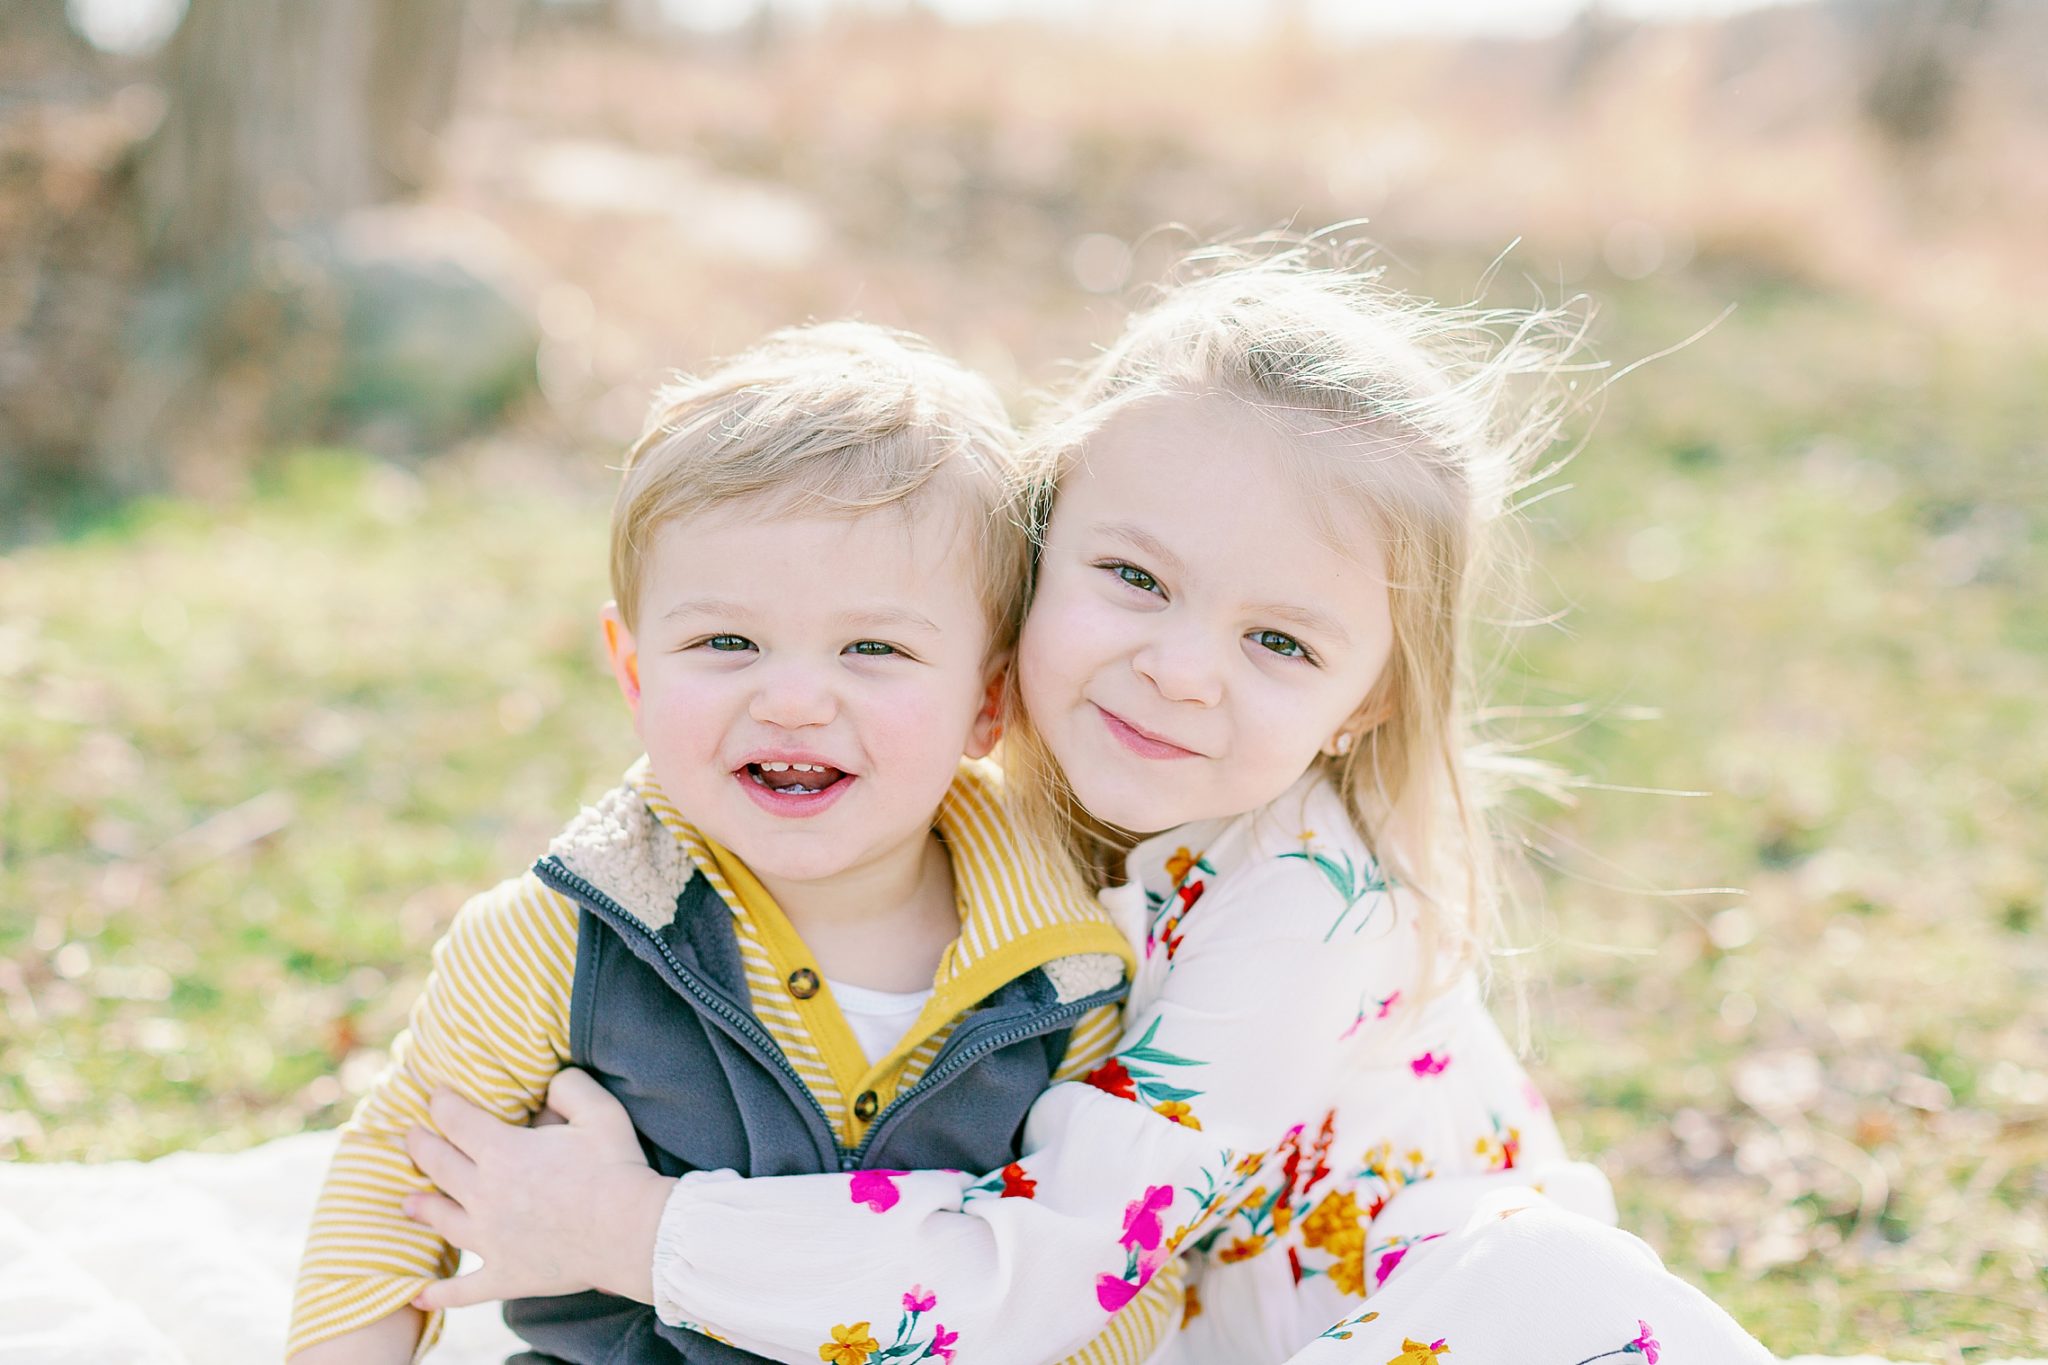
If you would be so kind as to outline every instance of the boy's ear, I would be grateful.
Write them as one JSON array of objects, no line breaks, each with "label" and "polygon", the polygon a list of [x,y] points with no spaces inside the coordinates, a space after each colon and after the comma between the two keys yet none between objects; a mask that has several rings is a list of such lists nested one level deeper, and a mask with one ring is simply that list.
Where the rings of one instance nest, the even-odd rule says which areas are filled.
[{"label": "boy's ear", "polygon": [[974,719],[963,754],[970,759],[984,758],[992,751],[1002,735],[1007,680],[1008,660],[1007,655],[992,668],[986,685],[982,707]]},{"label": "boy's ear", "polygon": [[638,669],[637,645],[632,632],[625,623],[615,601],[607,601],[601,611],[602,626],[608,658],[617,683],[637,719],[641,691]]}]

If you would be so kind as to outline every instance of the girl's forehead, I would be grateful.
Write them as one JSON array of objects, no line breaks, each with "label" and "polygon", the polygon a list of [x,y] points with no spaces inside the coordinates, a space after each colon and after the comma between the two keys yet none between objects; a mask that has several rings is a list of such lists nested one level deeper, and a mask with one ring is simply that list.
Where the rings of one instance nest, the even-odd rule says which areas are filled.
[{"label": "girl's forehead", "polygon": [[1338,551],[1375,538],[1376,523],[1366,499],[1339,486],[1349,481],[1331,477],[1341,465],[1354,464],[1373,443],[1370,434],[1325,413],[1285,410],[1226,391],[1148,395],[1116,411],[1082,443],[1056,490],[1055,513],[1070,492],[1085,500],[1120,499],[1150,507],[1171,505],[1192,516],[1211,511],[1228,517],[1250,513],[1254,505],[1263,516],[1282,519],[1271,529],[1316,537]]},{"label": "girl's forehead", "polygon": [[1317,454],[1312,438],[1232,394],[1150,397],[1117,413],[1085,444],[1054,501],[1055,524],[1062,531],[1121,543],[1157,562],[1145,566],[1262,595],[1289,581],[1361,577],[1384,582],[1382,545],[1366,509],[1340,497],[1335,503],[1308,473]]}]

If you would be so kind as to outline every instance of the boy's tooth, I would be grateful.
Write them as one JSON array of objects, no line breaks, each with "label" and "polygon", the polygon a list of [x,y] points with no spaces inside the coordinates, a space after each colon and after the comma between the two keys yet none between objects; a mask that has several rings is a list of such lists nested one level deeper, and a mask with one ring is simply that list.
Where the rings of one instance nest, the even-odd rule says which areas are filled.
[{"label": "boy's tooth", "polygon": [[764,762],[759,765],[763,771],[774,772],[780,772],[787,771],[791,765],[787,763],[771,762]]}]

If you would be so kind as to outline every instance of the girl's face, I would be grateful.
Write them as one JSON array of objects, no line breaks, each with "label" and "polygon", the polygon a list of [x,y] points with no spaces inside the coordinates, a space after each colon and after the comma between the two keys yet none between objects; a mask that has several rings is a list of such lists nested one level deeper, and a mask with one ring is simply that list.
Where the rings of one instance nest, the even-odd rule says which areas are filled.
[{"label": "girl's face", "polygon": [[1060,486],[1018,655],[1023,701],[1084,808],[1103,821],[1140,834],[1251,810],[1285,792],[1353,714],[1389,660],[1393,630],[1381,548],[1362,524],[1341,551],[1321,541],[1287,452],[1300,439],[1277,429],[1239,399],[1207,395],[1159,397],[1128,407],[1104,424]]}]

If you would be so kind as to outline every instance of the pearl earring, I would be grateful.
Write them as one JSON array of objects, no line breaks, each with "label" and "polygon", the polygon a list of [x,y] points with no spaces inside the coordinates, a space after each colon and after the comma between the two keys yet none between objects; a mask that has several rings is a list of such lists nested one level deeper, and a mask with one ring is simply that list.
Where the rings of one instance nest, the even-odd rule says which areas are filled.
[{"label": "pearl earring", "polygon": [[1334,739],[1329,751],[1333,756],[1342,757],[1348,754],[1352,747],[1354,738],[1353,734],[1347,731],[1338,734]]}]

